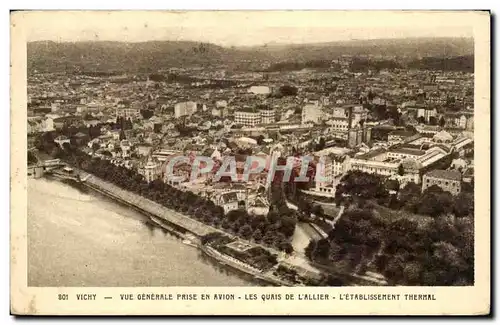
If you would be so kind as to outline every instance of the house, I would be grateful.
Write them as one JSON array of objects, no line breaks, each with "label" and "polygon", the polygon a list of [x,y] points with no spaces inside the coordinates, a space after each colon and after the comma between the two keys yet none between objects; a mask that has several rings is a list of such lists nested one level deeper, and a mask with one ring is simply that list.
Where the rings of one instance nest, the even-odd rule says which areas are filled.
[{"label": "house", "polygon": [[175,104],[174,108],[174,112],[175,118],[179,118],[183,116],[189,116],[197,112],[198,104],[195,102],[190,101],[188,102],[182,102]]},{"label": "house", "polygon": [[233,192],[224,193],[218,196],[215,201],[215,204],[221,206],[223,209],[226,215],[229,211],[236,210],[240,207],[239,206],[237,192],[233,191]]},{"label": "house", "polygon": [[453,136],[449,133],[443,130],[439,132],[434,135],[433,140],[437,143],[449,143],[453,140]]},{"label": "house", "polygon": [[160,177],[162,172],[162,167],[161,163],[153,161],[152,159],[148,159],[146,163],[138,169],[139,174],[143,175],[145,179],[148,183]]},{"label": "house", "polygon": [[397,130],[390,132],[388,135],[388,143],[391,145],[406,142],[406,141],[411,139],[411,137],[415,135],[415,133],[410,131],[402,130]]},{"label": "house", "polygon": [[447,191],[454,195],[458,195],[461,191],[461,187],[462,175],[459,171],[453,170],[434,170],[427,173],[423,176],[422,191],[424,191],[431,186],[436,185],[440,187],[443,191]]},{"label": "house", "polygon": [[429,108],[425,107],[427,108],[417,108],[417,120],[422,120],[426,123],[429,123],[431,119],[431,118],[435,120],[437,119],[437,110],[434,108]]},{"label": "house", "polygon": [[258,196],[250,203],[250,207],[247,210],[249,214],[256,215],[262,215],[264,216],[268,214],[269,210],[269,202],[263,197]]},{"label": "house", "polygon": [[68,143],[68,144],[70,143],[70,139],[67,137],[63,135],[58,136],[55,140],[54,138],[54,142],[58,144],[61,148],[63,147],[64,143]]},{"label": "house", "polygon": [[302,114],[301,123],[304,124],[308,122],[312,122],[316,124],[320,123],[323,117],[323,113],[321,107],[311,104],[309,104],[304,106],[302,110]]},{"label": "house", "polygon": [[136,149],[139,156],[149,156],[152,151],[152,146],[147,144],[139,144]]},{"label": "house", "polygon": [[86,144],[89,140],[89,135],[81,132],[79,132],[73,136],[73,139],[76,145],[80,146]]}]

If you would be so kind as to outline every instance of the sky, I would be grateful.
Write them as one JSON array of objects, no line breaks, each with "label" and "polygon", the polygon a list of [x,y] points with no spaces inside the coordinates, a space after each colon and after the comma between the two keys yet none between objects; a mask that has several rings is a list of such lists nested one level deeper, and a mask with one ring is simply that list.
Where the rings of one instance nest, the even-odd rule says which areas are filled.
[{"label": "sky", "polygon": [[208,42],[224,46],[249,46],[273,43],[310,43],[349,40],[418,37],[473,37],[472,23],[477,15],[470,12],[429,12],[339,11],[204,11],[178,12],[138,11],[90,12],[86,11],[72,12],[53,12],[33,12],[23,13],[26,24],[22,24],[27,41],[51,40],[56,41],[81,41],[98,40],[135,42],[153,40],[183,40]]}]

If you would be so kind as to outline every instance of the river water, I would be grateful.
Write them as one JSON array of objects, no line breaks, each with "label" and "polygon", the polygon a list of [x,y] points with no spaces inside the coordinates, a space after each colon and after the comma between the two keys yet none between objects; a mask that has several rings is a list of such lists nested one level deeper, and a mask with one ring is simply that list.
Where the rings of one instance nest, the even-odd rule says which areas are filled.
[{"label": "river water", "polygon": [[252,286],[251,282],[244,277],[227,270],[203,256],[198,249],[184,244],[177,238],[158,229],[145,224],[146,217],[97,193],[84,191],[58,181],[41,178],[28,180],[28,286]]}]

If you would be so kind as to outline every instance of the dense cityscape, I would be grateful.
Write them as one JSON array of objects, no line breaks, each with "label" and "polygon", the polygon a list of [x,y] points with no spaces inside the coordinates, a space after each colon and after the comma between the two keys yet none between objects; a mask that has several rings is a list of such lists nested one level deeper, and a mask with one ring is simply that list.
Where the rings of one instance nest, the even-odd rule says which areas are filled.
[{"label": "dense cityscape", "polygon": [[[246,55],[237,62],[210,62],[144,67],[104,68],[52,63],[44,65],[45,60],[29,60],[40,52],[28,52],[28,73],[27,134],[28,177],[57,177],[86,184],[147,212],[160,225],[181,233],[185,241],[199,245],[211,256],[238,270],[277,285],[404,285],[457,286],[474,284],[474,83],[473,56],[404,57],[392,54],[343,54],[292,61],[271,61]],[[268,182],[268,168],[247,178],[241,177],[249,155],[285,165],[288,157],[294,157],[293,176],[300,175],[301,159],[310,157],[307,182],[285,182],[280,171]],[[215,167],[190,179],[193,164],[199,156],[211,158]],[[237,177],[214,177],[229,156],[236,160]],[[167,170],[168,163],[180,156],[190,158],[173,166],[174,180]],[[157,221],[168,208],[181,214]],[[200,44],[191,49],[199,56],[209,45]],[[321,161],[323,179],[314,178]]]}]

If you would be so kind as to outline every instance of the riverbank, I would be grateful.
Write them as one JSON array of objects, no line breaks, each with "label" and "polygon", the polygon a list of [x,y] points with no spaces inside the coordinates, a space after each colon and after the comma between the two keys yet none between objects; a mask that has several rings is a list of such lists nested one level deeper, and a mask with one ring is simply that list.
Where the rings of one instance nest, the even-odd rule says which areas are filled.
[{"label": "riverbank", "polygon": [[[116,201],[121,204],[127,206],[148,217],[152,224],[162,228],[182,239],[183,243],[200,249],[202,253],[214,260],[219,264],[227,267],[233,270],[253,277],[255,282],[269,284],[275,286],[290,286],[293,285],[272,275],[266,274],[248,265],[239,261],[232,261],[233,258],[201,244],[200,238],[209,233],[215,232],[224,233],[223,231],[201,223],[188,217],[159,205],[157,203],[130,192],[123,190],[90,174],[85,176],[85,181],[80,183],[79,187],[85,186]],[[63,178],[56,178],[67,183]]]}]

